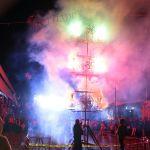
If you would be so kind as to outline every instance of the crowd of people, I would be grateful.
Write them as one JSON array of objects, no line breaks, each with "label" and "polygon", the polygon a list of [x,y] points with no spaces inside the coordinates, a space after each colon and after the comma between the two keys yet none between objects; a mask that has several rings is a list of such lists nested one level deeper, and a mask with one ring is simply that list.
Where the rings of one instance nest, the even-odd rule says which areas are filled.
[{"label": "crowd of people", "polygon": [[8,115],[5,119],[4,129],[4,133],[14,132],[15,133],[27,133],[27,124],[23,118],[16,118],[12,115]]},{"label": "crowd of people", "polygon": [[[131,117],[123,119],[126,121],[119,123],[119,118],[115,120],[104,120],[106,121],[98,120],[87,120],[88,125],[90,126],[92,130],[95,134],[97,138],[102,137],[109,133],[115,136],[118,135],[121,136],[124,135],[124,134],[120,126],[125,126],[126,128],[126,136],[136,137],[140,138],[141,137],[147,136],[146,137],[150,138],[150,127],[149,129],[150,122],[150,118],[138,119],[140,118],[129,118]],[[18,136],[18,138],[19,138],[21,134],[25,137],[27,135],[28,129],[28,122],[23,118],[19,117],[11,110],[12,108],[12,104],[3,97],[0,97],[0,112],[1,120],[3,120],[1,124],[3,124],[3,135],[7,135],[8,139],[4,137],[1,135],[2,141],[4,140],[7,144],[7,140],[11,139],[12,135],[15,135],[15,138],[13,140]],[[73,129],[75,138],[80,132],[80,136],[73,140],[76,140],[78,143],[78,139],[80,142],[81,138],[80,137],[82,134],[82,129],[84,125],[84,120],[81,120],[81,122],[78,120],[77,119],[74,127]],[[29,122],[33,125],[31,126],[38,130],[38,121],[33,119],[32,121],[32,118]],[[122,138],[119,138],[120,146],[121,144],[122,149],[124,149],[124,145],[122,145]],[[121,134],[119,135],[118,132],[121,132]],[[79,146],[80,148],[81,146],[81,142]],[[75,148],[76,150],[76,146],[75,144]],[[78,127],[81,126],[81,128]],[[1,146],[1,142],[0,144]]]},{"label": "crowd of people", "polygon": [[0,115],[3,120],[5,119],[10,110],[9,111],[10,107],[9,104],[10,106],[10,100],[8,99],[4,96],[0,95]]},{"label": "crowd of people", "polygon": [[7,99],[5,96],[0,95],[0,115],[2,119],[4,122],[4,132],[3,130],[4,134],[6,132],[13,132],[17,133],[22,132],[26,132],[27,130],[27,124],[24,118],[19,116],[19,113],[17,111],[17,105],[16,107],[12,107],[16,105],[14,104],[13,104],[12,100]]},{"label": "crowd of people", "polygon": [[[26,120],[22,117],[20,115],[18,112],[19,110],[15,103],[11,100],[2,95],[0,95],[0,127],[1,133],[0,146],[0,150],[2,149],[5,150],[5,148],[2,146],[5,144],[9,141],[10,145],[12,145],[12,150],[16,144],[18,146],[22,141],[22,140],[27,133],[28,124]],[[9,150],[8,145],[6,149],[6,150]]]},{"label": "crowd of people", "polygon": [[[150,129],[149,127],[150,123],[150,119],[137,119],[139,118],[135,119],[128,119],[130,118],[126,119],[125,124],[127,128],[127,136],[138,137],[140,137],[145,136],[150,137]],[[110,132],[112,134],[116,135],[117,133],[118,126],[119,124],[119,120],[121,119],[116,119],[118,120],[109,120],[103,121],[93,120],[89,120],[89,124],[90,126],[96,134],[100,134],[98,135],[103,136],[106,134],[104,133]]]},{"label": "crowd of people", "polygon": [[[121,118],[116,121],[115,120],[99,121],[88,120],[86,123],[87,124],[92,128],[94,133],[97,138],[102,138],[109,133],[115,136],[118,136],[118,141],[120,145],[120,150],[124,150],[124,143],[125,137],[133,137],[137,138],[146,137],[150,139],[150,130],[149,126],[150,124],[150,120],[146,119],[143,120],[139,119],[125,119]],[[74,138],[74,146],[76,150],[81,150],[81,135],[82,135],[84,130],[83,129],[85,125],[77,119],[73,128]]]},{"label": "crowd of people", "polygon": [[[102,121],[96,120],[87,120],[87,123],[90,127],[98,139],[99,138],[103,138],[105,135],[110,134],[116,136],[117,136],[119,131],[119,127],[123,124],[126,128],[125,134],[126,136],[139,137],[139,138],[145,136],[149,138],[150,138],[150,130],[149,126],[150,124],[150,120],[146,119],[145,120],[137,119],[124,119],[124,121],[123,123],[119,122],[120,119],[117,120],[119,121],[111,120]],[[27,133],[28,129],[27,125],[23,119],[16,118],[12,115],[7,115],[7,116],[3,122],[3,131],[4,135],[8,135],[8,139],[10,139],[9,136],[11,133],[15,133],[15,135],[19,135],[18,137],[21,135],[19,134],[24,134],[24,138]],[[84,120],[79,121],[77,119],[75,125],[73,129],[74,133],[74,135],[78,135],[79,132],[81,136],[83,133],[82,129],[84,128]],[[79,135],[76,139],[78,143],[78,140],[81,140]],[[122,138],[119,139],[120,144],[122,144]],[[33,122],[37,127],[37,124],[34,120]],[[122,137],[122,132],[124,131],[121,131],[121,135]],[[78,127],[80,126],[81,128]],[[10,134],[7,134],[8,133]],[[124,136],[124,133],[123,134]],[[124,145],[123,146],[124,148]]]}]

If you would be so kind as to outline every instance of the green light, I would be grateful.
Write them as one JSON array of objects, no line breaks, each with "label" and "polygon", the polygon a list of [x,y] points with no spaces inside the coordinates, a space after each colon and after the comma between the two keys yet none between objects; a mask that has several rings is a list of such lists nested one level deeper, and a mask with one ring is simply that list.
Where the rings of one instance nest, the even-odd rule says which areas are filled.
[{"label": "green light", "polygon": [[81,21],[79,20],[75,20],[71,22],[70,22],[67,29],[68,29],[68,33],[73,36],[78,37],[83,33],[83,25]]},{"label": "green light", "polygon": [[108,41],[110,37],[110,35],[108,31],[108,27],[104,24],[97,26],[95,26],[95,29],[93,35],[93,40],[96,41]]}]

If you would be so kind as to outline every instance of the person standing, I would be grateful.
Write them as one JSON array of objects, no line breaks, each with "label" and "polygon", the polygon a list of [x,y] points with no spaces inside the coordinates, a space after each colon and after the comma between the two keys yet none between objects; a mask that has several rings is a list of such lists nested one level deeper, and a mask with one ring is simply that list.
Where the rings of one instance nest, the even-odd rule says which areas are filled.
[{"label": "person standing", "polygon": [[125,121],[126,120],[122,119],[120,120],[120,124],[118,128],[118,133],[120,148],[120,150],[124,150],[124,141],[126,134],[126,130]]},{"label": "person standing", "polygon": [[82,145],[81,136],[83,133],[83,131],[81,125],[78,118],[77,120],[76,118],[75,124],[73,128],[74,140],[73,150],[82,150]]},{"label": "person standing", "polygon": [[104,132],[106,127],[104,121],[102,121],[100,125],[100,135],[103,136],[104,136]]},{"label": "person standing", "polygon": [[136,134],[136,120],[134,118],[131,123],[132,130],[131,135],[131,136],[135,136]]},{"label": "person standing", "polygon": [[0,118],[0,150],[12,150],[11,146],[7,138],[7,137],[2,135],[3,127],[4,122],[3,121],[1,117]]}]

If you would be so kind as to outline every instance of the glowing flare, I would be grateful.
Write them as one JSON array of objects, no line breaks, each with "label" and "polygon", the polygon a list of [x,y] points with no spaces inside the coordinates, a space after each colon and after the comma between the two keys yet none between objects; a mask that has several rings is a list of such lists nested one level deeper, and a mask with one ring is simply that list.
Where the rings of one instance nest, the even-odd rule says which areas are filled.
[{"label": "glowing flare", "polygon": [[52,95],[43,95],[45,96],[41,95],[35,95],[34,97],[34,101],[37,106],[42,109],[50,110],[59,111],[67,109],[67,108],[70,104],[68,100],[67,99],[69,98],[62,98],[62,96],[56,95],[50,94]]},{"label": "glowing flare", "polygon": [[68,28],[68,33],[73,36],[77,37],[81,35],[83,32],[83,25],[81,21],[79,20],[73,20],[73,21],[69,23]]},{"label": "glowing flare", "polygon": [[94,57],[93,60],[93,69],[92,67],[93,71],[93,72],[98,73],[104,73],[108,71],[108,64],[105,58],[101,57]]},{"label": "glowing flare", "polygon": [[108,40],[110,35],[109,36],[109,32],[108,29],[106,25],[102,24],[103,25],[97,26],[96,25],[95,30],[93,36],[93,40],[96,41],[107,41]]}]

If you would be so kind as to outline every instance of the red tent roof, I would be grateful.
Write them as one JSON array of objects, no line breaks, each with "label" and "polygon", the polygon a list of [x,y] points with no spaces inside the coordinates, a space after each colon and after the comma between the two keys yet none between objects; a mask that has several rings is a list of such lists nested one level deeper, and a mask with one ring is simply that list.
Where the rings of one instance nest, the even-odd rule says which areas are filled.
[{"label": "red tent roof", "polygon": [[0,92],[1,92],[8,98],[12,100],[16,100],[16,96],[15,98],[16,93],[12,85],[8,79],[5,72],[4,71],[1,65],[0,66]]}]

